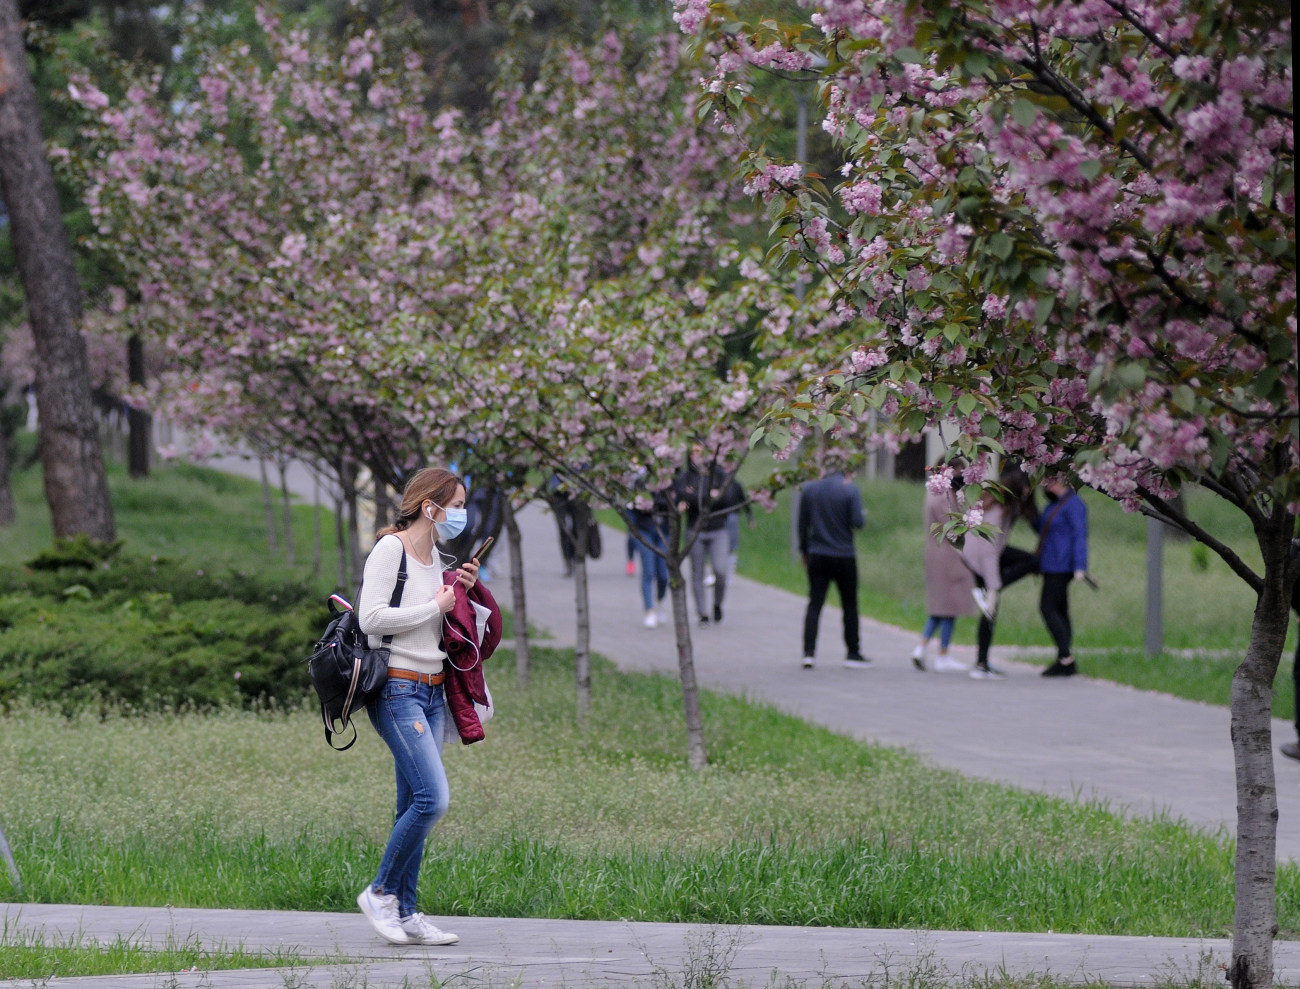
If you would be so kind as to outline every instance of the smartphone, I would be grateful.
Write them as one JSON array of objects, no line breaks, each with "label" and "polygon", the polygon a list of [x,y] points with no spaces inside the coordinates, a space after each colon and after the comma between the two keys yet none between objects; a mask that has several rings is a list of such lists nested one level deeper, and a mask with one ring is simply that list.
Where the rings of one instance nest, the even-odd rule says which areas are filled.
[{"label": "smartphone", "polygon": [[494,541],[494,536],[488,536],[478,548],[473,553],[469,559],[481,559],[482,556],[492,544]]}]

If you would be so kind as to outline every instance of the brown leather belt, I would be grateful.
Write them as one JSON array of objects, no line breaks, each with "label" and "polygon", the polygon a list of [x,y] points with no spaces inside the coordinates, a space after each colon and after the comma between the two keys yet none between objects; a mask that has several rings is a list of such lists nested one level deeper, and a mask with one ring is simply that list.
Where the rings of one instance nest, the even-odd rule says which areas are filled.
[{"label": "brown leather belt", "polygon": [[446,677],[445,671],[435,674],[424,674],[409,670],[389,668],[387,677],[411,681],[432,686],[441,685]]}]

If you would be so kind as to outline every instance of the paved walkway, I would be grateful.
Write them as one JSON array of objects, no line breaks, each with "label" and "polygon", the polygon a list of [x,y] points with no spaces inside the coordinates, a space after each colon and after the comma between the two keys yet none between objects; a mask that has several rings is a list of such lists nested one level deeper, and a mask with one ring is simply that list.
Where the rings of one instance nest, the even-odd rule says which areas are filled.
[{"label": "paved walkway", "polygon": [[[168,939],[291,952],[319,963],[284,973],[257,971],[59,979],[57,985],[79,989],[303,987],[420,985],[459,978],[488,985],[597,986],[682,985],[687,966],[728,952],[704,948],[712,935],[721,949],[735,949],[729,968],[734,985],[800,984],[812,987],[927,970],[951,974],[1048,972],[1074,982],[1105,981],[1120,985],[1219,980],[1230,946],[1224,941],[1061,935],[770,927],[717,930],[688,925],[483,918],[434,919],[463,938],[451,948],[391,948],[377,941],[359,914],[313,914],[42,905],[0,905],[3,929],[61,939],[73,937],[165,943]],[[1211,831],[1231,834],[1236,814],[1227,711],[1081,677],[1049,682],[1003,653],[995,661],[1011,675],[1003,682],[974,681],[962,675],[914,672],[908,659],[914,633],[863,619],[863,650],[876,661],[866,670],[843,668],[838,611],[826,610],[816,669],[799,668],[802,597],[738,578],[728,594],[724,624],[693,632],[697,673],[703,686],[739,693],[861,739],[907,748],[943,767],[1069,798],[1096,799],[1126,813],[1165,814]],[[606,531],[604,556],[590,565],[594,649],[626,669],[677,673],[672,627],[642,628],[638,582],[625,576],[622,533]],[[521,514],[530,618],[565,645],[573,641],[573,583],[562,576],[553,520],[539,507]],[[1280,858],[1300,859],[1300,765],[1278,757]],[[1275,945],[1277,983],[1300,986],[1300,941]],[[508,605],[508,573],[495,576],[493,587]],[[257,468],[231,460],[221,466],[255,476]],[[1287,738],[1292,726],[1275,720],[1277,736]]]}]

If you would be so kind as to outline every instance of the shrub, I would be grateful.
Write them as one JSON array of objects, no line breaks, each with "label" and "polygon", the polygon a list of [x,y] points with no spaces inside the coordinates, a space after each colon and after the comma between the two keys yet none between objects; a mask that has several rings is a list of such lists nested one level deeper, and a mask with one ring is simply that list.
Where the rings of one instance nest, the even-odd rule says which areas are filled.
[{"label": "shrub", "polygon": [[306,584],[275,584],[242,572],[218,577],[179,562],[110,552],[91,557],[67,546],[40,557],[43,568],[0,568],[0,704],[22,696],[72,710],[88,702],[110,702],[138,707],[187,706],[205,709],[231,704],[298,704],[310,689],[304,661],[328,619],[325,604]]}]

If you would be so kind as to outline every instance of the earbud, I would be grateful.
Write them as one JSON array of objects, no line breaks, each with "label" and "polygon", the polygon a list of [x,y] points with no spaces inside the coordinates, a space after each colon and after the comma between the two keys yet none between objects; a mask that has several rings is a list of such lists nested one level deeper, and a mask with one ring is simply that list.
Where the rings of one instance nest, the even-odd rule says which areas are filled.
[{"label": "earbud", "polygon": [[427,507],[424,513],[426,518],[432,522],[434,519],[433,511]]}]

